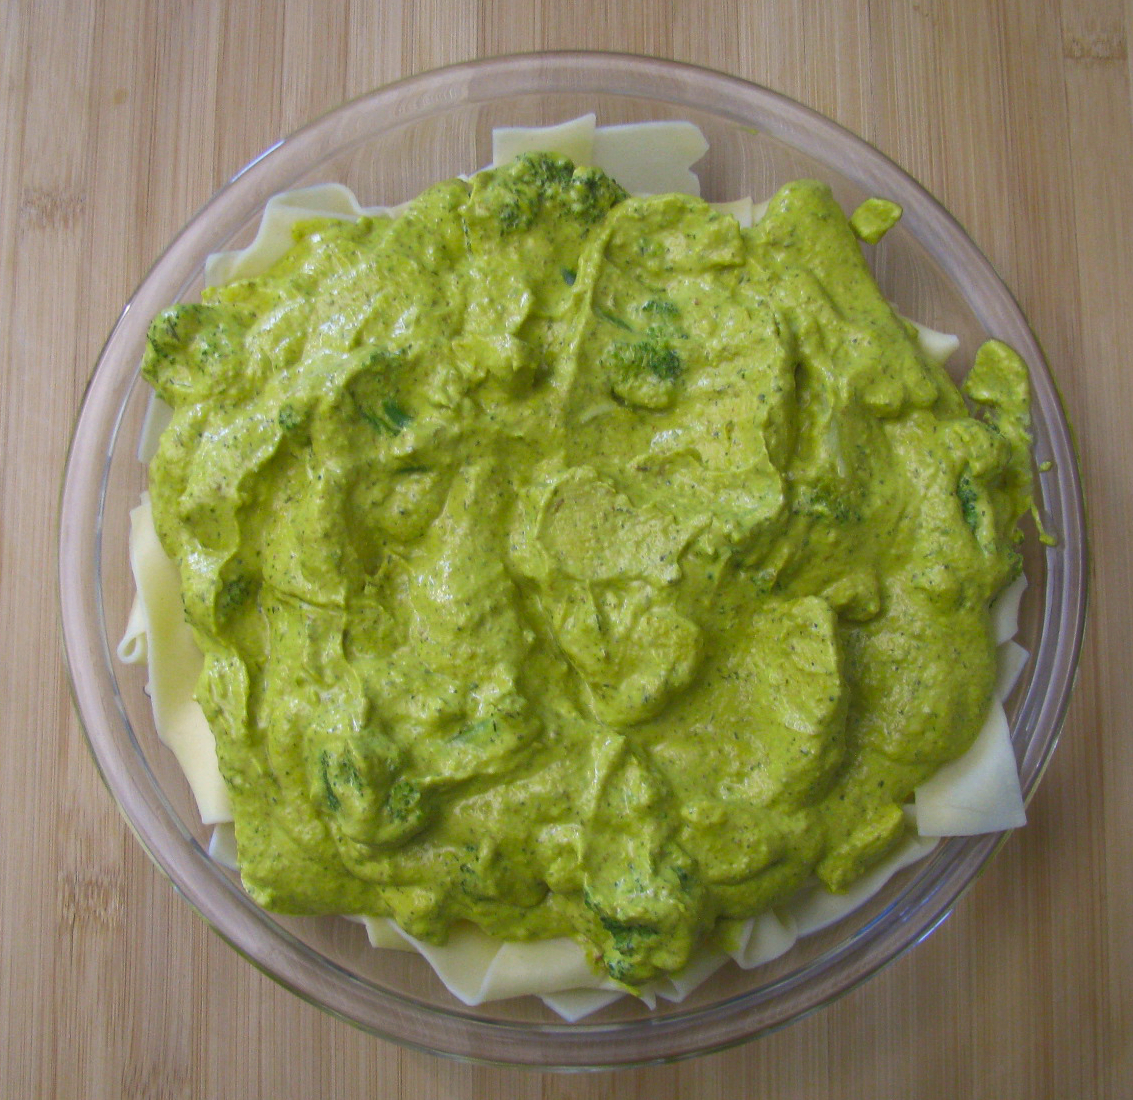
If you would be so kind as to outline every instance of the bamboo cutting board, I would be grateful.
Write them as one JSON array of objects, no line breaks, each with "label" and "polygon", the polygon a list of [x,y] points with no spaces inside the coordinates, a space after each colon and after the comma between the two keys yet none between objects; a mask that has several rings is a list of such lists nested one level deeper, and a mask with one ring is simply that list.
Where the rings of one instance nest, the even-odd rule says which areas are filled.
[{"label": "bamboo cutting board", "polygon": [[[6,0],[0,8],[0,350],[4,459],[0,474],[0,653],[3,747],[0,768],[0,1097],[260,1097],[685,1098],[1118,1098],[1133,1095],[1133,726],[1128,624],[1133,608],[1130,496],[1133,461],[1133,112],[1130,93],[1133,8],[1116,0],[649,0],[617,5],[591,0],[293,0],[283,3]],[[842,1001],[764,1041],[673,1067],[574,1077],[464,1066],[394,1047],[332,1019],[285,992],[238,958],[179,900],[136,843],[99,780],[71,709],[56,622],[53,514],[68,437],[90,369],[120,307],[174,233],[229,175],[273,141],[345,99],[407,74],[471,57],[545,48],[598,48],[652,54],[709,65],[785,92],[863,135],[923,182],[958,217],[1013,289],[1043,342],[1081,443],[1092,539],[1093,602],[1081,672],[1061,744],[1030,810],[1030,825],[1011,839],[947,923],[923,944]]]}]

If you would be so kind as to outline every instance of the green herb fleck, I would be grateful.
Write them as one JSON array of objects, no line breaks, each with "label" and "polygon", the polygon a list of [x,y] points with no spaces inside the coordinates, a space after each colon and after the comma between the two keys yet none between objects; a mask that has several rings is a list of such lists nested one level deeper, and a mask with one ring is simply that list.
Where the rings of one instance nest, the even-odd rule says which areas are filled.
[{"label": "green herb fleck", "polygon": [[613,325],[625,331],[633,331],[632,327],[626,321],[598,305],[594,303],[593,311],[604,320]]},{"label": "green herb fleck", "polygon": [[332,812],[336,812],[340,809],[341,803],[333,787],[330,777],[330,755],[329,750],[324,750],[320,753],[319,764],[324,796],[327,806]]},{"label": "green herb fleck", "polygon": [[382,400],[377,410],[355,397],[355,402],[359,415],[372,428],[381,435],[396,436],[412,421],[412,417],[395,399],[387,398]]},{"label": "green herb fleck", "polygon": [[956,493],[959,501],[964,519],[967,524],[974,533],[978,533],[979,522],[978,495],[976,488],[967,474],[962,474],[959,480]]},{"label": "green herb fleck", "polygon": [[382,403],[382,409],[386,421],[392,428],[395,434],[404,429],[412,420],[411,415],[407,412],[392,398],[387,398]]},{"label": "green herb fleck", "polygon": [[497,732],[497,726],[495,718],[483,718],[464,727],[451,736],[450,741],[473,741],[478,740],[489,733],[493,735]]}]

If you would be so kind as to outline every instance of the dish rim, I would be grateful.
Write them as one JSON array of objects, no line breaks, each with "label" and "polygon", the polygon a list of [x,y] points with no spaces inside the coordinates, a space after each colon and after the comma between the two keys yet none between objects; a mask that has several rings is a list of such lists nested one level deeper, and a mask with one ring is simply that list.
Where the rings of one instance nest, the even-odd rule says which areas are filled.
[{"label": "dish rim", "polygon": [[[662,101],[748,125],[761,110],[779,125],[760,128],[842,176],[846,172],[833,155],[843,146],[865,156],[865,174],[850,177],[867,190],[892,194],[894,178],[915,198],[902,221],[956,285],[955,266],[995,296],[1007,327],[1022,325],[1026,340],[1010,339],[1027,361],[1038,390],[1036,402],[1056,466],[1044,476],[1061,506],[1059,528],[1072,561],[1062,564],[1048,547],[1043,624],[1070,622],[1070,631],[1041,632],[1035,666],[1046,651],[1055,675],[1028,721],[1046,734],[1036,757],[1025,755],[1024,799],[1029,802],[1049,761],[1065,718],[1084,633],[1088,577],[1085,515],[1074,439],[1042,349],[1007,286],[954,218],[911,176],[869,143],[824,116],[771,89],[708,68],[638,55],[556,50],[469,61],[411,76],[356,97],[269,146],[234,174],[170,242],[131,296],[105,343],[87,388],[69,447],[59,502],[59,600],[69,684],[85,737],[104,782],[147,853],[209,926],[254,965],[307,1001],[382,1037],[420,1049],[480,1061],[547,1069],[642,1065],[721,1050],[785,1026],[851,990],[928,935],[951,911],[1006,836],[997,834],[946,844],[932,862],[949,850],[956,856],[943,898],[929,913],[923,908],[942,888],[925,889],[919,873],[883,913],[900,934],[889,950],[860,957],[861,939],[879,920],[808,965],[771,985],[684,1013],[627,1023],[522,1024],[447,1013],[435,1006],[415,1005],[393,990],[378,995],[450,1020],[470,1034],[456,1037],[359,1018],[336,981],[327,989],[327,965],[346,983],[374,988],[272,924],[296,956],[296,969],[285,973],[252,951],[249,935],[264,926],[263,912],[242,893],[237,899],[246,911],[236,915],[191,884],[204,852],[167,801],[138,744],[117,687],[102,601],[102,528],[113,450],[137,374],[111,379],[104,369],[127,338],[125,328],[181,296],[203,260],[194,230],[209,222],[211,237],[225,230],[231,238],[236,214],[218,219],[219,207],[231,205],[240,216],[281,188],[270,183],[282,168],[309,168],[305,144],[332,123],[345,125],[400,99],[412,106],[392,116],[400,126],[439,109],[432,94],[442,86],[450,97],[439,102],[455,107],[520,94],[575,93]],[[819,963],[857,952],[857,965],[796,1011],[750,1023],[748,1012],[785,993],[794,994]],[[116,715],[126,726],[140,760],[124,763],[101,738],[98,722]],[[918,233],[951,240],[962,253],[947,265]],[[178,293],[149,309],[155,279],[181,278]],[[110,434],[100,475],[83,465],[91,443]],[[532,1034],[550,1042],[560,1059],[530,1058]],[[113,684],[99,684],[89,656],[100,649]],[[700,91],[677,102],[646,87],[655,80],[660,88]],[[1061,616],[1052,619],[1051,577],[1062,586]],[[665,1046],[675,1034],[685,1035],[693,1023],[702,1041]],[[80,565],[95,579],[95,593],[80,591]],[[627,1052],[626,1034],[643,1043]],[[145,796],[131,801],[133,816],[121,793]],[[501,1044],[485,1053],[477,1039]],[[722,102],[733,103],[736,117],[719,109]],[[155,790],[141,790],[147,774]],[[601,88],[579,85],[583,77]]]}]

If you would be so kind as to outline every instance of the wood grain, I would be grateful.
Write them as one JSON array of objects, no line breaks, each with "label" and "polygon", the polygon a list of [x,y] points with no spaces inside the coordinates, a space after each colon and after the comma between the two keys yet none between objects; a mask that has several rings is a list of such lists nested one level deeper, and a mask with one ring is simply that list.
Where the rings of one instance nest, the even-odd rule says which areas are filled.
[{"label": "wood grain", "polygon": [[[0,431],[0,628],[4,758],[0,771],[0,1097],[312,1097],[317,1096],[587,1098],[868,1097],[1121,1098],[1133,1093],[1133,699],[1129,687],[1129,622],[1133,606],[1133,431],[1133,103],[1133,5],[1111,0],[843,0],[821,4],[803,0],[643,0],[631,5],[589,0],[293,0],[283,3],[9,1],[0,7]],[[67,441],[89,371],[121,306],[170,237],[230,174],[277,138],[354,94],[445,62],[539,48],[602,48],[656,54],[712,66],[777,88],[862,134],[922,181],[959,217],[1014,290],[1044,344],[1077,429],[1091,518],[1094,597],[1079,682],[1060,746],[1030,811],[1031,825],[1012,838],[953,916],[925,943],[838,1004],[760,1043],[672,1067],[573,1077],[470,1067],[395,1048],[323,1015],[262,977],[207,930],[152,867],[98,779],[71,708],[56,622],[53,514]]]}]

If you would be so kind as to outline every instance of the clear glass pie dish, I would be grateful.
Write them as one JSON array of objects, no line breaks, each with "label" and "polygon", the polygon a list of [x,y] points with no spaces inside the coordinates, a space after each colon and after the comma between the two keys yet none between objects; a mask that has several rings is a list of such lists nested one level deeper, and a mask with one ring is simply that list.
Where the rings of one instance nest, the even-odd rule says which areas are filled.
[{"label": "clear glass pie dish", "polygon": [[363,927],[339,918],[285,918],[260,909],[243,893],[238,878],[208,857],[207,836],[177,762],[156,737],[141,668],[123,666],[113,656],[134,596],[128,564],[129,513],[145,484],[136,451],[150,391],[137,372],[150,320],[162,307],[200,294],[207,255],[248,244],[269,196],[326,180],[347,184],[364,203],[399,204],[437,180],[476,169],[490,161],[493,126],[550,124],[593,111],[601,124],[662,119],[690,119],[707,135],[710,151],[696,167],[706,198],[767,197],[783,182],[804,176],[825,180],[847,210],[873,194],[893,199],[905,209],[902,221],[872,253],[877,280],[901,313],[961,339],[956,364],[970,364],[977,346],[992,335],[1016,347],[1032,371],[1037,510],[1054,543],[1048,546],[1029,523],[1023,550],[1028,581],[1017,639],[1031,656],[1006,706],[1025,799],[1033,793],[1056,742],[1069,700],[1084,625],[1087,565],[1083,502],[1073,439],[1043,353],[1009,291],[958,224],[915,181],[865,143],[824,118],[768,90],[707,70],[639,57],[593,54],[539,54],[469,63],[410,78],[346,104],[267,150],[224,187],[171,243],[130,300],[99,357],[74,434],[63,483],[60,518],[60,584],[63,631],[76,705],[103,779],[148,853],[197,912],[243,956],[297,994],[377,1035],[437,1053],[503,1063],[574,1069],[659,1062],[725,1048],[785,1025],[854,987],[938,926],[1004,839],[1002,834],[945,840],[928,859],[898,875],[862,909],[756,970],[725,968],[681,1003],[649,1009],[627,997],[578,1023],[565,1023],[531,997],[467,1007],[451,996],[421,957],[370,948]]}]

